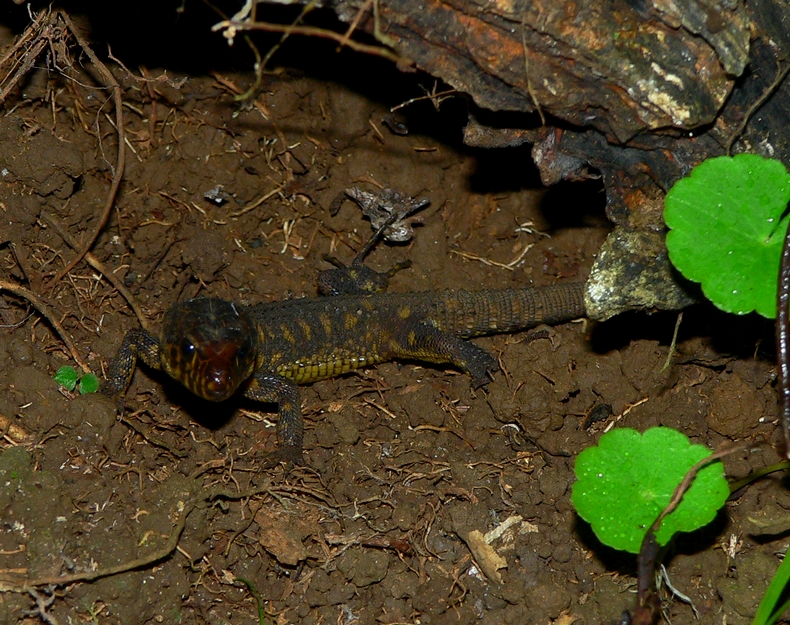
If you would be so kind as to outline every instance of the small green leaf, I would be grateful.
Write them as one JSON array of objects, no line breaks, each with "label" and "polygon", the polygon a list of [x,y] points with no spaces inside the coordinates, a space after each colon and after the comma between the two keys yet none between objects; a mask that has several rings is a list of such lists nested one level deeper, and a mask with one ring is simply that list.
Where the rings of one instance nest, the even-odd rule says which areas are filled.
[{"label": "small green leaf", "polygon": [[719,157],[706,160],[692,171],[690,176],[679,180],[666,196],[664,218],[670,230],[666,241],[670,259],[676,268],[688,279],[700,283],[704,294],[718,307],[728,312],[744,314],[754,311],[772,319],[776,314],[776,290],[782,245],[788,222],[787,216],[783,217],[790,195],[790,176],[782,162],[751,154],[741,154],[734,157]]},{"label": "small green leaf", "polygon": [[91,373],[87,373],[81,377],[78,389],[80,394],[84,394],[93,393],[97,392],[99,385],[99,379],[95,374]]},{"label": "small green leaf", "polygon": [[[578,481],[573,485],[572,501],[579,515],[590,524],[598,539],[607,546],[637,554],[644,536],[661,511],[667,506],[675,489],[687,472],[695,463],[711,454],[704,446],[691,444],[686,436],[671,428],[657,427],[649,429],[643,434],[629,428],[614,429],[601,437],[598,445],[583,450],[577,457],[575,471]],[[728,484],[723,475],[723,464],[717,460],[700,470],[679,506],[664,519],[656,536],[658,543],[664,546],[677,531],[693,531],[709,523],[724,504],[729,494]]]},{"label": "small green leaf", "polygon": [[77,383],[78,375],[74,367],[68,366],[64,366],[59,368],[54,377],[55,381],[61,386],[65,387],[68,391],[73,391]]}]

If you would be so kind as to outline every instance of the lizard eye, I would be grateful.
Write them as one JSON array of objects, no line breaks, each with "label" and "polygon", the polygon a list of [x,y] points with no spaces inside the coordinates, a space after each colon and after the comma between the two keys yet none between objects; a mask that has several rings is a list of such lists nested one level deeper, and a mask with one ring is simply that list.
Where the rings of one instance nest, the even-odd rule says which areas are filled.
[{"label": "lizard eye", "polygon": [[191,361],[193,357],[195,350],[195,345],[190,341],[184,341],[181,345],[181,352],[182,358],[186,361]]}]

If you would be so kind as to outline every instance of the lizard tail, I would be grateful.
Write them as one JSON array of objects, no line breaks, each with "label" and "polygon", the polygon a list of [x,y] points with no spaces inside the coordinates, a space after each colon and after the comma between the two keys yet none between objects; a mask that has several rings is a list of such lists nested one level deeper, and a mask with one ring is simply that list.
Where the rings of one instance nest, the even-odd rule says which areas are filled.
[{"label": "lizard tail", "polygon": [[435,301],[433,310],[428,315],[431,322],[439,329],[460,337],[470,337],[488,334],[513,332],[544,324],[553,324],[570,321],[585,315],[584,283],[561,283],[544,287],[477,291],[444,291]]}]

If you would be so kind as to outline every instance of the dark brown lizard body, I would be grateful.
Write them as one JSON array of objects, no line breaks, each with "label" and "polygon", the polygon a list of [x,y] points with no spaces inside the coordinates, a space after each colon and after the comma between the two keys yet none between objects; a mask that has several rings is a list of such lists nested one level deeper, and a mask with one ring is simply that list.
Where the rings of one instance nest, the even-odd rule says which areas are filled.
[{"label": "dark brown lizard body", "polygon": [[243,307],[215,298],[192,299],[175,305],[166,314],[160,338],[138,329],[128,333],[116,358],[111,363],[104,393],[122,395],[131,379],[137,357],[155,369],[162,369],[199,396],[212,401],[226,400],[240,388],[247,398],[279,404],[278,436],[280,444],[278,458],[301,462],[303,429],[298,386],[346,373],[354,369],[398,358],[452,365],[470,374],[475,388],[485,384],[497,365],[495,358],[466,338],[490,334],[515,332],[541,324],[565,322],[585,315],[582,283],[566,283],[548,287],[497,290],[354,294],[290,300]]}]

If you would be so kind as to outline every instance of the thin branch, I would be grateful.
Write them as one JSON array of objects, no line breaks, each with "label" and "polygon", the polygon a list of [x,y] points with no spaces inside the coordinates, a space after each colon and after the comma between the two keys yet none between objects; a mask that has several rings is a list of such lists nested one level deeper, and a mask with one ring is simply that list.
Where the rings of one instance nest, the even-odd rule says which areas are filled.
[{"label": "thin branch", "polygon": [[295,28],[316,6],[315,0],[309,0],[302,8],[300,13],[288,29],[284,31],[279,41],[273,45],[261,60],[257,49],[246,35],[245,40],[252,49],[256,57],[256,85],[251,86],[245,94],[237,95],[234,99],[238,101],[246,99],[260,83],[262,79],[264,70],[266,66],[271,59],[289,37]]},{"label": "thin branch", "polygon": [[117,161],[111,185],[104,208],[96,228],[81,251],[54,280],[52,285],[58,282],[80,262],[90,250],[108,221],[124,172],[126,156],[125,141],[125,134],[123,121],[121,88],[114,76],[96,55],[76,28],[66,12],[59,9],[58,14],[62,18],[80,46],[91,61],[103,76],[108,87],[112,89],[115,106],[116,118],[116,127],[118,138],[118,146]]},{"label": "thin branch", "polygon": [[[14,76],[9,79],[10,71],[0,82],[6,85],[0,93],[0,102],[3,102],[8,95],[16,86],[20,78],[33,67],[36,60],[47,44],[47,37],[43,33],[45,28],[50,27],[53,22],[50,9],[45,9],[36,14],[35,20],[29,25],[17,41],[0,61],[0,67],[5,67],[8,61],[18,52],[21,47],[32,40],[31,46],[14,61],[13,65],[18,66]],[[45,27],[41,27],[45,19],[49,22]]]},{"label": "thin branch", "polygon": [[455,89],[451,89],[436,93],[430,93],[426,95],[412,98],[390,108],[390,112],[395,112],[400,109],[420,101],[426,100],[430,100],[434,102],[435,107],[440,106],[444,99],[459,92]]},{"label": "thin branch", "polygon": [[677,341],[679,333],[679,329],[683,318],[683,311],[680,311],[677,316],[672,338],[665,363],[659,371],[661,374],[669,368],[677,346]]},{"label": "thin branch", "polygon": [[779,73],[772,83],[758,99],[748,110],[745,114],[739,126],[730,137],[726,145],[726,154],[731,156],[731,151],[735,141],[740,137],[749,121],[754,114],[778,88],[784,80],[790,70],[790,62],[788,65]]},{"label": "thin branch", "polygon": [[164,559],[175,550],[186,523],[186,519],[195,506],[194,502],[191,507],[182,514],[163,547],[145,556],[127,562],[93,571],[89,571],[62,576],[43,577],[25,582],[23,588],[27,589],[42,586],[60,586],[78,582],[92,581],[144,567]]},{"label": "thin branch", "polygon": [[660,528],[663,519],[674,511],[681,502],[683,497],[690,487],[700,470],[712,463],[728,455],[746,450],[753,446],[751,443],[736,445],[723,445],[717,450],[710,455],[700,460],[689,469],[681,482],[676,488],[669,503],[658,516],[651,526],[649,532],[656,534]]},{"label": "thin branch", "polygon": [[341,48],[351,41],[351,36],[358,26],[362,18],[369,7],[373,4],[374,0],[365,0],[362,6],[361,6],[352,20],[347,30],[341,39],[339,48]]},{"label": "thin branch", "polygon": [[59,321],[50,307],[46,304],[37,296],[27,289],[18,285],[5,281],[0,281],[0,291],[7,291],[30,302],[39,313],[43,315],[56,332],[71,354],[72,357],[84,372],[89,373],[90,369],[81,358],[73,342]]},{"label": "thin branch", "polygon": [[[94,255],[90,252],[86,252],[84,257],[87,262],[117,289],[128,303],[137,317],[143,329],[150,331],[149,323],[138,303],[136,299],[119,278],[111,271]],[[69,234],[51,215],[43,210],[40,217],[58,233],[58,234],[72,249],[77,250],[79,246]]]},{"label": "thin branch", "polygon": [[776,349],[779,374],[779,389],[782,423],[785,445],[785,457],[790,459],[790,228],[784,237],[777,291]]},{"label": "thin branch", "polygon": [[655,578],[654,573],[660,550],[656,539],[656,535],[664,518],[675,510],[692,484],[699,471],[703,468],[727,455],[749,449],[751,444],[723,445],[710,455],[697,462],[688,470],[680,484],[676,487],[669,503],[661,512],[646,533],[641,544],[638,556],[638,581],[637,608],[631,622],[637,625],[653,623],[660,606],[655,592],[652,590]]},{"label": "thin branch", "polygon": [[525,7],[523,11],[521,26],[521,35],[524,58],[526,83],[527,91],[535,106],[540,118],[542,126],[546,126],[546,120],[541,106],[536,95],[531,81],[526,33],[526,20],[527,12]]},{"label": "thin branch", "polygon": [[235,492],[217,488],[196,497],[186,503],[180,516],[163,546],[147,555],[116,565],[68,575],[43,577],[17,583],[6,580],[0,580],[0,592],[27,592],[32,588],[44,586],[51,586],[56,587],[81,582],[88,582],[142,568],[163,560],[169,556],[177,549],[180,538],[185,528],[186,521],[191,512],[201,504],[219,499],[241,500],[260,494],[271,493],[271,482],[267,480],[260,486],[254,486],[244,491]]},{"label": "thin branch", "polygon": [[270,32],[275,32],[304,35],[330,39],[343,44],[355,51],[380,56],[397,63],[402,60],[397,54],[386,48],[366,44],[351,40],[345,41],[344,35],[331,31],[315,27],[277,24],[265,22],[249,22],[225,20],[213,26],[212,31],[228,30],[229,32],[259,30]]}]

